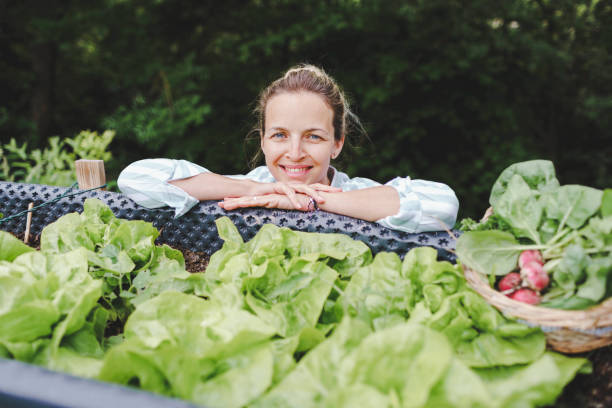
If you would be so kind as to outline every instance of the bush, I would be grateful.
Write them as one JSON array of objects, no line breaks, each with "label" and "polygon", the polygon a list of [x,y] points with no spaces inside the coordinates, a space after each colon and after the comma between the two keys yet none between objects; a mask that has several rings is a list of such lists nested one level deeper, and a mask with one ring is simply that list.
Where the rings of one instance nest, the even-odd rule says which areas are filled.
[{"label": "bush", "polygon": [[75,169],[75,160],[82,159],[91,159],[109,161],[112,157],[112,153],[106,149],[115,136],[115,131],[107,130],[101,134],[87,130],[83,130],[76,137],[63,139],[58,136],[50,137],[48,147],[42,149],[35,149],[28,152],[27,141],[19,146],[13,137],[9,142],[0,148],[0,155],[2,159],[0,163],[0,179],[5,181],[62,186],[70,186],[76,180]]}]

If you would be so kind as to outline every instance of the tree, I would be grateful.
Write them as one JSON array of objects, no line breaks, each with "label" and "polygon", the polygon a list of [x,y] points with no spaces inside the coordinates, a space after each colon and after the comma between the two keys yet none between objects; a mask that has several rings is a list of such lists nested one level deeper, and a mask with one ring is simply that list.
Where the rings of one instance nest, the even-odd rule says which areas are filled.
[{"label": "tree", "polygon": [[[0,96],[0,140],[6,142],[12,136],[30,136],[40,148],[51,134],[73,135],[82,129],[116,129],[116,137],[111,146],[116,160],[106,166],[112,179],[129,161],[154,156],[185,158],[225,174],[247,171],[248,158],[259,143],[243,143],[255,121],[250,112],[259,90],[296,62],[320,64],[343,86],[367,129],[371,140],[361,141],[339,165],[346,172],[385,181],[397,175],[438,180],[454,187],[462,205],[460,216],[478,217],[488,205],[488,194],[496,176],[510,163],[535,158],[553,159],[562,182],[610,187],[612,84],[611,78],[612,8],[611,0],[513,0],[504,2],[447,0],[311,0],[194,1],[190,0],[97,0],[86,4],[74,1],[57,4],[32,0],[5,5],[2,24],[0,79],[9,90]],[[32,106],[48,107],[46,126],[43,114],[33,115]],[[36,46],[48,47],[48,54],[33,52]]]}]

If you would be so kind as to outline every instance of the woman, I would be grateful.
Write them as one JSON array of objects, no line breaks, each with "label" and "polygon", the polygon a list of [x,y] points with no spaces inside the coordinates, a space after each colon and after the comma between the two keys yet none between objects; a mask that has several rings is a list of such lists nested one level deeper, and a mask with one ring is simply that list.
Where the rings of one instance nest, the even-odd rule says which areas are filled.
[{"label": "woman", "polygon": [[117,182],[120,190],[139,204],[149,208],[155,208],[168,205],[174,207],[177,217],[183,214],[201,200],[222,200],[217,204],[226,210],[248,207],[261,207],[308,211],[317,209],[379,223],[387,227],[411,233],[451,229],[455,223],[459,202],[453,191],[445,184],[421,180],[412,180],[408,177],[397,177],[384,185],[365,178],[351,178],[330,165],[331,160],[338,157],[344,144],[348,125],[352,123],[360,126],[357,118],[351,112],[342,91],[333,79],[321,69],[311,65],[302,65],[292,68],[262,91],[256,111],[258,118],[258,132],[266,165],[258,167],[245,175],[222,176],[185,160],[149,159],[135,162],[122,171]]}]

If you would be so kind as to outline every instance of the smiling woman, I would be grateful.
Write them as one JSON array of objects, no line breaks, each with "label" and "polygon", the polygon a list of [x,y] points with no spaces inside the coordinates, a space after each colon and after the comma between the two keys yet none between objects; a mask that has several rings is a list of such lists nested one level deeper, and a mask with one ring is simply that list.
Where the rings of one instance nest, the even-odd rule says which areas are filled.
[{"label": "smiling woman", "polygon": [[379,223],[387,227],[411,233],[451,229],[456,221],[458,201],[454,192],[446,184],[398,176],[384,185],[372,180],[358,177],[352,178],[334,168],[330,162],[341,153],[348,127],[362,129],[359,120],[351,111],[342,91],[335,81],[320,68],[308,64],[292,68],[262,91],[256,111],[258,118],[258,132],[266,165],[258,167],[245,175],[222,176],[185,160],[155,159],[140,160],[126,167],[119,176],[118,185],[122,192],[139,204],[149,208],[172,206],[177,217],[184,214],[200,200],[221,200],[218,205],[226,210],[249,207],[261,207],[308,211],[318,208],[330,212]]},{"label": "smiling woman", "polygon": [[330,181],[327,173],[330,166],[331,158],[338,155],[343,146],[344,136],[338,139],[334,138],[334,131],[332,123],[333,113],[322,97],[311,92],[301,91],[289,93],[282,93],[275,96],[268,101],[265,113],[269,127],[265,129],[261,141],[261,147],[265,157],[266,164],[275,179],[281,181],[309,184],[319,183],[329,185]]}]

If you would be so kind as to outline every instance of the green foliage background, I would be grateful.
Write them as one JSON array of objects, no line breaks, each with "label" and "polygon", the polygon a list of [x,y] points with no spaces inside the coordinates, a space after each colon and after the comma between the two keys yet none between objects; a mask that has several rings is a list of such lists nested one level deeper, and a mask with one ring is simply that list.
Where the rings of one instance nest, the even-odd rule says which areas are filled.
[{"label": "green foliage background", "polygon": [[444,182],[455,188],[461,203],[460,217],[479,217],[487,206],[488,194],[498,173],[513,162],[539,158],[553,160],[562,184],[578,183],[600,188],[612,186],[612,0],[508,0],[501,2],[489,0],[243,0],[94,0],[90,1],[29,0],[0,2],[0,142],[7,143],[12,137],[41,149],[52,135],[73,136],[83,129],[112,129],[117,133],[110,147],[114,158],[105,165],[110,180],[129,162],[146,157],[186,158],[222,174],[245,172],[256,144],[244,142],[255,121],[251,113],[259,90],[296,62],[320,64],[342,84],[368,131],[370,140],[355,140],[355,147],[344,152],[339,167],[347,173],[385,181],[400,174]]}]

